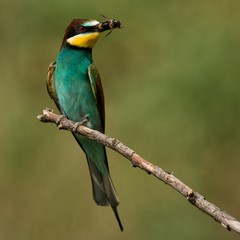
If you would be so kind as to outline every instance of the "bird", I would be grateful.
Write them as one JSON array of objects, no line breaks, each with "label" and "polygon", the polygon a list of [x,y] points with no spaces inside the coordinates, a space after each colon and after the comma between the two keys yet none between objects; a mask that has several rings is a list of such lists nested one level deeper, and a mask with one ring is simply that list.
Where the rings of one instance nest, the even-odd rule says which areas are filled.
[{"label": "bird", "polygon": [[[102,22],[92,19],[73,19],[66,29],[58,55],[55,62],[51,64],[48,70],[47,85],[47,89],[50,96],[54,101],[61,114],[68,119],[98,131],[104,133],[105,129],[105,110],[103,89],[99,73],[93,60],[92,53],[93,48],[100,36],[102,32],[109,30],[110,32],[116,28],[121,28],[120,21],[113,19],[106,19]],[[77,134],[73,131],[73,135],[77,142],[85,153],[89,169],[92,186],[93,197],[97,205],[104,206],[110,205],[116,218],[121,231],[123,231],[123,226],[120,219],[117,208],[119,204],[119,200],[110,175],[105,146],[100,143]]]}]

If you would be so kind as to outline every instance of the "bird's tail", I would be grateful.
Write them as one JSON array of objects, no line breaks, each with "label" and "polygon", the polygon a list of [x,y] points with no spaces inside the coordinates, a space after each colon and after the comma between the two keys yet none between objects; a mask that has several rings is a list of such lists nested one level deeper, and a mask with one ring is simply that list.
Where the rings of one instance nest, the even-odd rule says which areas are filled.
[{"label": "bird's tail", "polygon": [[123,231],[123,226],[120,219],[117,209],[117,207],[119,204],[119,200],[117,196],[117,194],[111,179],[108,169],[106,169],[105,173],[102,173],[96,166],[94,162],[89,159],[88,158],[88,163],[91,179],[92,184],[93,196],[94,199],[97,204],[102,206],[106,206],[110,204],[113,210],[115,216],[117,220],[121,231]]}]

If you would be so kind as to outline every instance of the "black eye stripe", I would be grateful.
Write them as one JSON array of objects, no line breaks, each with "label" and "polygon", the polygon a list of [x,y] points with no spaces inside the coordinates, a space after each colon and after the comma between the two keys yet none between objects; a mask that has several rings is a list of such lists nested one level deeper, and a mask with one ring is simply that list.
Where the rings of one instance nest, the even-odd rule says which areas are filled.
[{"label": "black eye stripe", "polygon": [[80,33],[91,32],[93,31],[94,27],[93,25],[93,27],[91,26],[85,27],[81,25],[77,25],[79,26],[76,26],[69,31],[67,35],[67,38],[70,38]]},{"label": "black eye stripe", "polygon": [[67,38],[68,38],[72,37],[76,35],[76,30],[77,29],[73,28],[72,29],[71,28],[67,34]]}]

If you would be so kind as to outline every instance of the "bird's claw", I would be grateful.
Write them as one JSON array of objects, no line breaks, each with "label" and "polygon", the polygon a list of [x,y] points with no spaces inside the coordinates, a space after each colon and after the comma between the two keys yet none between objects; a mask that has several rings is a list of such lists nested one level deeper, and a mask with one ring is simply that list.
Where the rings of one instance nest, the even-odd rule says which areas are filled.
[{"label": "bird's claw", "polygon": [[82,125],[86,125],[87,122],[88,124],[89,118],[88,120],[88,116],[85,116],[82,121],[78,122],[75,123],[72,129],[73,132],[76,133],[77,133],[77,131],[78,127]]},{"label": "bird's claw", "polygon": [[61,124],[60,123],[63,118],[67,118],[66,117],[65,115],[61,115],[57,118],[56,123],[58,128],[61,129]]},{"label": "bird's claw", "polygon": [[72,132],[77,133],[77,130],[80,125],[82,125],[81,122],[77,122],[73,125]]}]

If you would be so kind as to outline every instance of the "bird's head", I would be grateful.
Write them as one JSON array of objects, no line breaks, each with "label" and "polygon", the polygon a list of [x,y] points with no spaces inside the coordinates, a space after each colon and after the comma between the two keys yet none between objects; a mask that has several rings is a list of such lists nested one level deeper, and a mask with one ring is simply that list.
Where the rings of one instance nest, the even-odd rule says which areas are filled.
[{"label": "bird's head", "polygon": [[62,47],[66,44],[68,44],[75,47],[84,48],[88,48],[92,49],[95,44],[100,36],[101,32],[108,30],[112,30],[115,28],[121,28],[121,23],[118,21],[114,19],[107,19],[106,21],[102,22],[98,22],[97,20],[91,19],[74,19],[67,28],[63,39],[62,46]]}]

